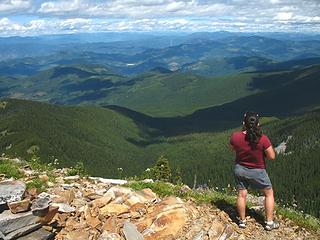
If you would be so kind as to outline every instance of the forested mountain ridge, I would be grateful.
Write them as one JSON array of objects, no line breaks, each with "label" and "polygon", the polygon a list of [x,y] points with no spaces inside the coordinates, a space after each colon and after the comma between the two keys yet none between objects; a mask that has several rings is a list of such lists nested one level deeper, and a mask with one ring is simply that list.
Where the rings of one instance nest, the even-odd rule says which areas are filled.
[{"label": "forested mountain ridge", "polygon": [[[265,66],[266,70],[259,70],[218,77],[206,77],[178,71],[174,72],[160,67],[155,68],[150,71],[135,77],[125,77],[114,72],[107,67],[99,65],[64,65],[51,68],[29,77],[18,78],[14,77],[0,77],[0,91],[2,96],[51,102],[61,104],[90,104],[103,106],[108,105],[118,105],[153,116],[178,116],[190,114],[198,109],[212,107],[230,102],[233,106],[235,100],[244,101],[255,98],[254,93],[258,100],[251,101],[256,102],[263,98],[269,98],[270,94],[275,96],[274,102],[278,97],[278,105],[285,103],[284,98],[289,100],[294,96],[307,97],[318,87],[317,77],[320,71],[318,63],[319,58],[311,59],[287,62]],[[299,84],[303,85],[299,92]]]}]

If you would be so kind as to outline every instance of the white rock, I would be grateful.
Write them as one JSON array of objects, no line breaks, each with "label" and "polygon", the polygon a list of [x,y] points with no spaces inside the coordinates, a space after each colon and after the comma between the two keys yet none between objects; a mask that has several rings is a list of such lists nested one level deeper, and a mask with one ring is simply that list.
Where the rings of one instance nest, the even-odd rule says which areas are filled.
[{"label": "white rock", "polygon": [[64,213],[68,213],[75,212],[76,209],[75,208],[70,206],[70,205],[63,203],[52,203],[51,206],[59,207],[58,211]]},{"label": "white rock", "polygon": [[141,182],[148,183],[154,183],[154,180],[152,179],[145,179]]},{"label": "white rock", "polygon": [[13,202],[20,201],[22,200],[26,189],[26,185],[24,182],[18,181],[4,181],[0,182],[0,204],[4,204],[8,202]]},{"label": "white rock", "polygon": [[117,185],[123,185],[128,183],[128,181],[127,180],[115,179],[107,179],[99,177],[89,177],[90,180],[98,181],[103,183]]},{"label": "white rock", "polygon": [[80,178],[80,176],[78,175],[74,175],[76,176],[67,176],[62,179],[66,180],[79,180]]},{"label": "white rock", "polygon": [[125,236],[126,240],[142,240],[144,239],[143,235],[139,232],[138,231],[135,225],[129,222],[125,222],[123,228],[123,232]]}]

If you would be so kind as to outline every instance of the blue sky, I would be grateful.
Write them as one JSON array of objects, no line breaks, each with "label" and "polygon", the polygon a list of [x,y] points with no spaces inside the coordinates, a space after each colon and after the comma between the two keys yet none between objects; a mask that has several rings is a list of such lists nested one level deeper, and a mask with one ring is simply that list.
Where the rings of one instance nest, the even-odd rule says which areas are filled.
[{"label": "blue sky", "polygon": [[270,31],[285,32],[315,32],[320,33],[320,0],[211,0],[108,0],[104,1],[100,0],[91,1],[87,0],[55,0],[51,1],[41,0],[0,0],[0,36],[52,34],[59,33],[94,32],[107,31],[184,31],[188,32],[205,31],[229,31],[252,32],[261,31],[266,32]]}]

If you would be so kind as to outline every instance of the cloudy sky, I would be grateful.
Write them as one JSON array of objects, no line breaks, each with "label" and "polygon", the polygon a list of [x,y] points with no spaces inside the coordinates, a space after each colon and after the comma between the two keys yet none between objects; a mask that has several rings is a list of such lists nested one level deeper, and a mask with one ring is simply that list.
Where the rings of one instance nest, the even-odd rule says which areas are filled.
[{"label": "cloudy sky", "polygon": [[104,0],[54,0],[50,1],[42,0],[0,0],[0,36],[21,35],[33,35],[57,33],[91,32],[112,31],[224,31],[263,31],[316,32],[320,33],[320,0],[210,0]]}]

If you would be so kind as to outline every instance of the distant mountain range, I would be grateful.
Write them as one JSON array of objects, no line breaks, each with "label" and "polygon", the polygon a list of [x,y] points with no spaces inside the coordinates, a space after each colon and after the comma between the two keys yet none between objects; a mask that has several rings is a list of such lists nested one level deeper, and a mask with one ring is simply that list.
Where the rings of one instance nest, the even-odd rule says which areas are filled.
[{"label": "distant mountain range", "polygon": [[139,74],[157,67],[163,67],[172,70],[178,70],[189,64],[195,64],[199,62],[215,61],[219,62],[221,58],[254,57],[276,62],[297,59],[320,57],[320,37],[316,35],[305,35],[304,41],[301,36],[291,37],[289,33],[286,40],[283,35],[270,34],[252,35],[236,33],[223,33],[212,33],[182,34],[178,35],[170,34],[157,36],[142,34],[135,35],[131,34],[123,35],[109,35],[97,35],[96,39],[92,36],[73,35],[69,36],[55,36],[28,38],[0,38],[0,69],[2,73],[12,75],[30,75],[47,68],[63,64],[98,64],[111,67],[113,71],[123,75],[132,75]]}]

